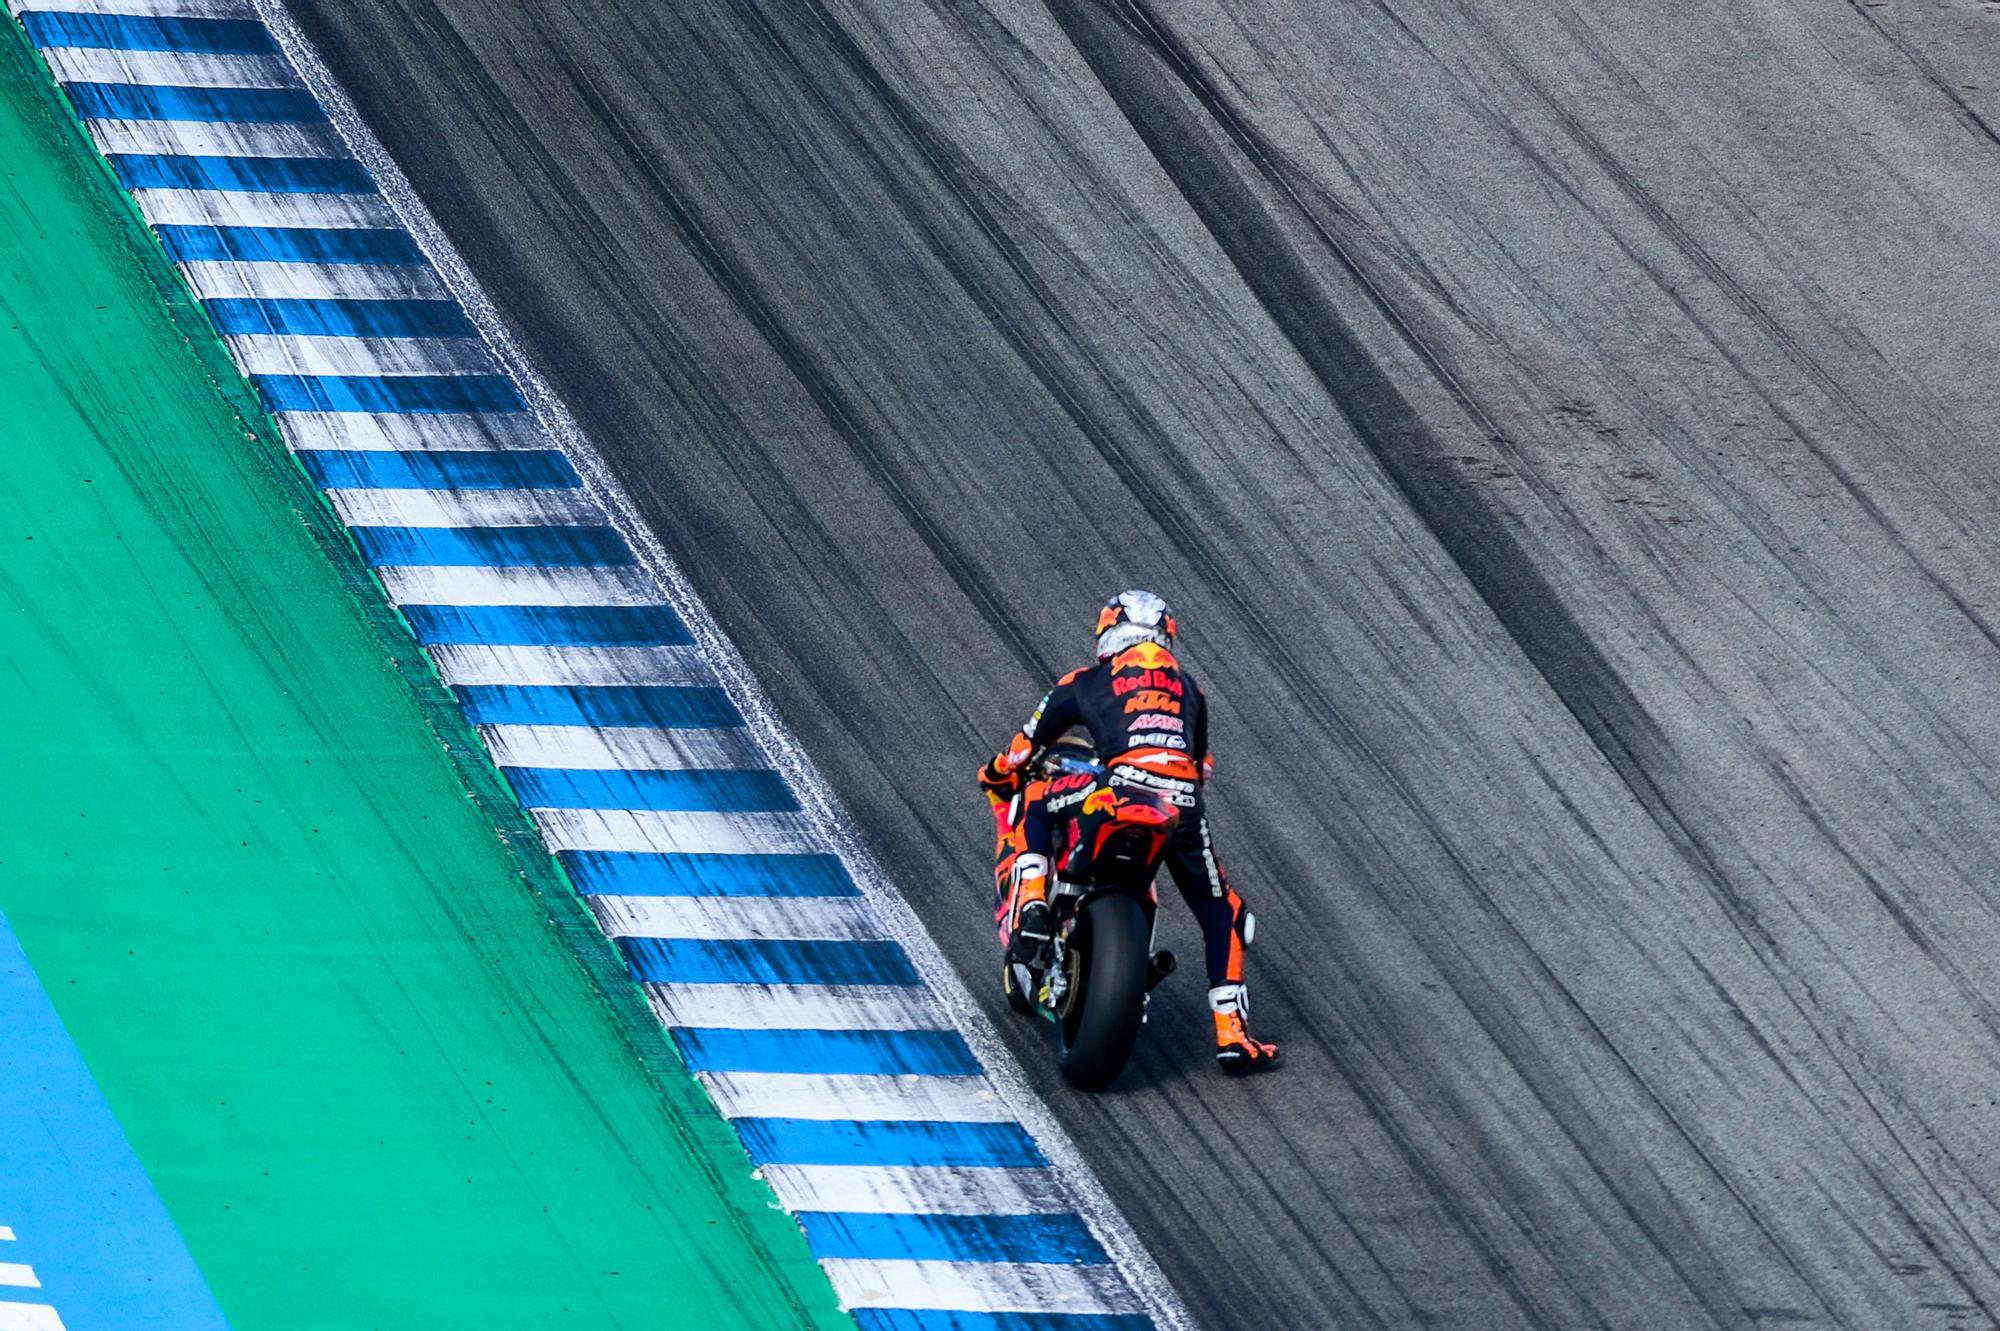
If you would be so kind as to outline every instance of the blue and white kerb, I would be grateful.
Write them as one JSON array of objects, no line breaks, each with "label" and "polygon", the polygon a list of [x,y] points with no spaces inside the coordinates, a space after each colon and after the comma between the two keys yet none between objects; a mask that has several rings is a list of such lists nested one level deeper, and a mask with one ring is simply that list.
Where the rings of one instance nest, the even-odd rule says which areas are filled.
[{"label": "blue and white kerb", "polygon": [[868,1331],[1133,1331],[1153,1325],[1133,1284],[1109,1258],[1036,1139],[1006,1108],[972,1049],[752,733],[659,583],[584,488],[577,473],[248,0],[9,0],[104,154],[202,303],[308,473],[325,492],[514,789],[783,1205],[794,1213],[843,1302]]}]

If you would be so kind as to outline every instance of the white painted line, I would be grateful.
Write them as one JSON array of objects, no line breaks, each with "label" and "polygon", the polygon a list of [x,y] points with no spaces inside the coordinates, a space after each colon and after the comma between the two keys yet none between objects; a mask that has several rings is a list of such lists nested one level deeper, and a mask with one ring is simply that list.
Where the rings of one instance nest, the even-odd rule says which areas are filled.
[{"label": "white painted line", "polygon": [[588,901],[608,937],[810,940],[872,940],[884,937],[864,898],[632,896],[596,895]]},{"label": "white painted line", "polygon": [[726,1117],[773,1117],[824,1120],[912,1120],[978,1122],[1011,1122],[1014,1116],[984,1076],[867,1075],[742,1072],[702,1072],[699,1076]]},{"label": "white painted line", "polygon": [[1068,1212],[1073,1205],[1051,1170],[1044,1168],[828,1165],[765,1165],[758,1171],[787,1209],[794,1211],[832,1211],[880,1214],[1043,1214]]},{"label": "white painted line", "polygon": [[259,88],[300,88],[301,81],[282,56],[261,54],[222,54],[168,51],[145,51],[68,47],[41,48],[43,54],[59,81],[186,87]]},{"label": "white painted line", "polygon": [[225,122],[92,119],[86,122],[102,153],[271,158],[348,158],[349,154],[329,124],[276,124]]},{"label": "white painted line", "polygon": [[658,592],[643,572],[631,566],[579,567],[402,566],[376,570],[393,600],[399,604],[461,605],[644,605],[657,603]]},{"label": "white painted line", "polygon": [[388,229],[396,227],[395,217],[379,194],[290,194],[184,189],[140,189],[132,192],[143,214],[153,226],[180,225],[257,226],[291,228],[348,229],[357,228]]},{"label": "white painted line", "polygon": [[965,1262],[846,1259],[821,1260],[845,1308],[865,1307],[1080,1314],[1135,1313],[1144,1310],[1135,1293],[1127,1287],[1115,1267]]},{"label": "white painted line", "polygon": [[548,449],[550,442],[527,413],[460,413],[438,414],[360,413],[286,411],[275,414],[281,429],[292,448],[362,451],[450,451],[483,452]]},{"label": "white painted line", "polygon": [[657,1014],[666,1025],[747,1030],[917,1030],[948,1029],[942,1012],[928,995],[916,986],[695,984],[648,982],[643,986]]},{"label": "white painted line", "polygon": [[452,645],[434,645],[428,650],[447,684],[597,685],[714,685],[715,675],[697,649],[690,646],[598,647]]},{"label": "white painted line", "polygon": [[494,375],[499,370],[483,342],[476,338],[394,338],[261,334],[229,334],[225,339],[244,374],[374,375]]},{"label": "white painted line", "polygon": [[795,812],[743,813],[683,811],[568,809],[529,809],[551,850],[618,850],[673,853],[754,854],[822,853],[826,843],[808,817]]},{"label": "white painted line", "polygon": [[11,1227],[4,1226],[0,1226],[0,1241],[15,1241],[15,1234]]},{"label": "white painted line", "polygon": [[243,262],[231,260],[197,260],[178,264],[197,296],[205,298],[248,297],[264,298],[403,299],[444,299],[449,293],[429,265],[391,265]]},{"label": "white painted line", "polygon": [[587,770],[713,768],[769,769],[770,761],[746,729],[690,730],[603,727],[513,726],[481,726],[480,730],[495,761],[502,765]]},{"label": "white painted line", "polygon": [[329,491],[327,495],[344,524],[351,527],[390,526],[421,527],[496,527],[534,525],[603,525],[603,511],[580,490],[414,490],[354,489]]},{"label": "white painted line", "polygon": [[16,1288],[41,1288],[41,1283],[28,1264],[0,1262],[0,1286]]},{"label": "white painted line", "polygon": [[31,1305],[0,1301],[0,1331],[66,1331],[65,1325],[54,1309],[46,1305]]}]

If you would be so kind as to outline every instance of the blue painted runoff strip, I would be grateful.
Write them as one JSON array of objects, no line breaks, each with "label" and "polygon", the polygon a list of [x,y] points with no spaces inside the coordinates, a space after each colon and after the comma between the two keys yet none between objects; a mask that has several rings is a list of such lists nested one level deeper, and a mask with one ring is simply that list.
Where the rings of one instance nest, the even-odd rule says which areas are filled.
[{"label": "blue painted runoff strip", "polygon": [[591,770],[506,767],[501,768],[525,808],[643,809],[665,811],[776,812],[794,811],[800,806],[778,772],[770,770],[704,769],[644,770]]},{"label": "blue painted runoff strip", "polygon": [[219,54],[278,54],[280,49],[261,21],[107,14],[32,9],[19,16],[33,43],[43,47],[72,47]]},{"label": "blue painted runoff strip", "polygon": [[604,567],[634,564],[637,560],[621,535],[609,526],[552,525],[496,527],[356,527],[349,530],[371,566]]},{"label": "blue painted runoff strip", "polygon": [[518,411],[526,408],[510,379],[503,375],[402,375],[372,376],[259,374],[250,376],[269,410],[421,414]]},{"label": "blue painted runoff strip", "polygon": [[671,1032],[689,1070],[719,1072],[788,1072],[833,1075],[899,1075],[976,1076],[984,1070],[962,1037],[956,1030],[876,1031],[872,1030],[752,1029],[676,1027]]},{"label": "blue painted runoff strip", "polygon": [[430,645],[449,644],[584,646],[690,646],[694,640],[669,606],[656,606],[407,606],[403,607],[420,641]]},{"label": "blue painted runoff strip", "polygon": [[350,159],[216,156],[110,153],[105,156],[125,188],[198,189],[234,192],[355,194],[376,192],[375,182],[359,162]]},{"label": "blue painted runoff strip", "polygon": [[454,685],[466,718],[473,724],[618,726],[685,728],[738,728],[745,723],[721,688],[705,686],[570,686]]},{"label": "blue painted runoff strip", "polygon": [[987,1312],[950,1310],[858,1308],[849,1310],[860,1331],[1153,1331],[1154,1322],[1144,1314],[1093,1314],[1041,1312]]},{"label": "blue painted runoff strip", "polygon": [[456,302],[451,300],[217,297],[203,302],[218,330],[226,334],[277,334],[354,337],[475,337],[478,331]]},{"label": "blue painted runoff strip", "polygon": [[327,114],[308,90],[293,88],[187,87],[119,83],[69,82],[63,88],[84,119],[304,124],[326,122]]},{"label": "blue painted runoff strip", "polygon": [[837,856],[829,854],[755,854],[665,853],[570,849],[557,855],[579,891],[587,895],[851,897],[861,894]]},{"label": "blue painted runoff strip", "polygon": [[693,983],[916,986],[921,982],[902,947],[892,941],[620,938],[617,942],[637,978],[646,983]]},{"label": "blue painted runoff strip", "polygon": [[0,1088],[0,1220],[14,1231],[14,1240],[0,1243],[0,1260],[32,1267],[41,1288],[0,1284],[0,1302],[49,1305],[69,1328],[115,1327],[141,1331],[228,1331],[223,1315],[4,918],[0,920]]},{"label": "blue painted runoff strip", "polygon": [[756,1164],[888,1165],[978,1167],[1031,1167],[1048,1163],[1033,1140],[1019,1124],[940,1121],[858,1121],[744,1117],[731,1121]]},{"label": "blue painted runoff strip", "polygon": [[227,261],[331,264],[416,265],[426,260],[408,233],[396,228],[297,228],[187,224],[167,224],[155,228],[170,256],[177,262]]},{"label": "blue painted runoff strip", "polygon": [[568,489],[581,487],[581,480],[565,456],[557,450],[457,451],[301,450],[295,455],[321,489]]},{"label": "blue painted runoff strip", "polygon": [[891,1214],[835,1212],[800,1212],[796,1214],[816,1258],[1059,1264],[1105,1264],[1108,1258],[1079,1215],[1073,1214]]}]

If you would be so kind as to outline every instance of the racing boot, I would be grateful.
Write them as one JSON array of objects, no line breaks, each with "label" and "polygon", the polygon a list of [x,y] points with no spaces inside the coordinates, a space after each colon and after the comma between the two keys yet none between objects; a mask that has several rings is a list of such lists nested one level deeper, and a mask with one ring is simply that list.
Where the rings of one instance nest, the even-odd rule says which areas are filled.
[{"label": "racing boot", "polygon": [[1269,1070],[1279,1065],[1282,1057],[1277,1046],[1255,1040],[1247,1029],[1247,991],[1244,985],[1237,983],[1212,987],[1208,992],[1209,1003],[1215,1020],[1218,1063],[1224,1073],[1231,1075],[1245,1075]]},{"label": "racing boot", "polygon": [[1008,962],[1031,966],[1042,954],[1052,936],[1052,916],[1047,900],[1047,859],[1039,854],[1027,853],[1017,857],[1013,870],[1014,884],[1010,926],[1006,943]]}]

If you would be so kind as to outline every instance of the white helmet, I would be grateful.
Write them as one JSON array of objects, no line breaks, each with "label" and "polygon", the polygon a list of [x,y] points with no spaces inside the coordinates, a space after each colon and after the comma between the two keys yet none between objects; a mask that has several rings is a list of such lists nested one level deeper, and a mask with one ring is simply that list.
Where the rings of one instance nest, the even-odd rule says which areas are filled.
[{"label": "white helmet", "polygon": [[1097,623],[1097,655],[1100,660],[1112,657],[1141,642],[1151,642],[1163,647],[1171,647],[1177,630],[1176,620],[1166,602],[1154,593],[1138,590],[1129,590],[1119,594],[1106,604]]}]

